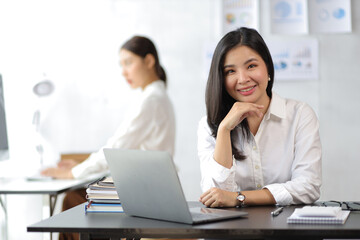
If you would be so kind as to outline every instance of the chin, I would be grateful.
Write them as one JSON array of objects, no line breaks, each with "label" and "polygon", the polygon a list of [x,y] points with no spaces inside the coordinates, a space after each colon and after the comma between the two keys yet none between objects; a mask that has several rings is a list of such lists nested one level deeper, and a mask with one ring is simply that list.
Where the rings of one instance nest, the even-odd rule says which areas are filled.
[{"label": "chin", "polygon": [[131,89],[135,89],[139,87],[131,83],[130,85],[129,83],[129,85]]},{"label": "chin", "polygon": [[251,103],[255,103],[257,99],[255,96],[254,96],[248,95],[250,96],[245,96],[245,97],[243,96],[239,99],[241,103],[242,102]]}]

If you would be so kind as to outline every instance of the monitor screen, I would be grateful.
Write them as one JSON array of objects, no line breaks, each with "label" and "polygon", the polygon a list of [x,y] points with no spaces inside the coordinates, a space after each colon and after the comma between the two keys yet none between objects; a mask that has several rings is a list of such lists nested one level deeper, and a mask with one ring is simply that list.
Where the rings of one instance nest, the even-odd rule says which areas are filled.
[{"label": "monitor screen", "polygon": [[9,152],[8,137],[7,130],[5,113],[4,94],[3,83],[1,73],[0,75],[0,161],[3,160],[5,160],[9,158]]}]

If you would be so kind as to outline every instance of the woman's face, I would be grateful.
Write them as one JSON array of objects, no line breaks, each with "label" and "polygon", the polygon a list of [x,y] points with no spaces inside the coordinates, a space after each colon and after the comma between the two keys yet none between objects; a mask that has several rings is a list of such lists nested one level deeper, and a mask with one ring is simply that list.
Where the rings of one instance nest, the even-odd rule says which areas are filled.
[{"label": "woman's face", "polygon": [[125,49],[121,49],[119,54],[120,58],[120,64],[122,68],[122,74],[125,78],[128,83],[129,83],[130,87],[134,89],[140,87],[144,89],[146,85],[146,78],[149,74],[149,70],[145,63],[145,59]]},{"label": "woman's face", "polygon": [[239,46],[230,50],[226,55],[224,65],[225,87],[229,95],[239,102],[249,102],[263,105],[267,105],[270,100],[266,93],[266,90],[269,78],[266,64],[258,53],[252,49],[246,46]]}]

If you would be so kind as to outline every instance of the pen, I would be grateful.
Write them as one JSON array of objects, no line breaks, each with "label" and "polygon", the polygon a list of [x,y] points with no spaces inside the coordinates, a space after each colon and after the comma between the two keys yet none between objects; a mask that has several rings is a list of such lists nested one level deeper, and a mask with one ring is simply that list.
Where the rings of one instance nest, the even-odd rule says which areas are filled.
[{"label": "pen", "polygon": [[277,216],[282,212],[283,208],[284,207],[280,207],[275,210],[271,212],[272,217],[273,216]]},{"label": "pen", "polygon": [[107,177],[105,176],[104,176],[99,179],[97,179],[92,182],[88,184],[88,187],[91,187],[89,186],[97,183],[105,179]]}]

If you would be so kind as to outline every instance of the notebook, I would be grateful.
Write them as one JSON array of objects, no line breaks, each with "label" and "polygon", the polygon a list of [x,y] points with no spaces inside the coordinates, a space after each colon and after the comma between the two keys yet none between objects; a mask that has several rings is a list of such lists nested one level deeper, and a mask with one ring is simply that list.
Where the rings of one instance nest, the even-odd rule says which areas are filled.
[{"label": "notebook", "polygon": [[185,198],[177,173],[176,169],[171,157],[167,152],[157,151],[130,150],[112,149],[104,149],[104,154],[124,211],[127,215],[190,224],[195,224],[234,218],[245,217],[247,213],[240,210],[231,210],[208,208],[204,207],[190,208]]},{"label": "notebook", "polygon": [[344,224],[347,219],[349,215],[350,211],[346,211],[341,209],[341,207],[333,207],[313,206],[306,206],[302,208],[296,208],[291,216],[287,218],[287,223],[313,224]]},{"label": "notebook", "polygon": [[104,204],[102,203],[88,203],[86,204],[85,205],[85,211],[86,213],[103,212],[120,213],[124,212],[121,204],[111,203]]}]

